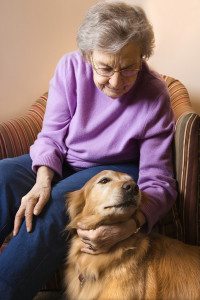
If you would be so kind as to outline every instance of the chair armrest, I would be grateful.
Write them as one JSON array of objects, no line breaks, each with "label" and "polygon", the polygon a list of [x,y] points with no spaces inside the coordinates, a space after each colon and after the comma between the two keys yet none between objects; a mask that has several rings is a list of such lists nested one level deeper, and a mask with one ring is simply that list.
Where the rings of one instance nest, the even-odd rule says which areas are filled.
[{"label": "chair armrest", "polygon": [[198,208],[200,203],[199,184],[200,176],[200,155],[199,151],[200,147],[200,116],[197,114],[192,112],[188,112],[181,115],[177,121],[176,125],[175,138],[175,157],[176,177],[178,184],[179,194],[177,203],[178,209],[179,214],[183,228],[183,235],[185,239],[185,242],[192,244],[199,244],[200,242],[199,236],[200,232],[200,228],[198,228],[200,219],[200,212],[198,212]]},{"label": "chair armrest", "polygon": [[47,97],[47,93],[46,93],[37,100],[31,107],[25,115],[5,122],[0,123],[0,159],[9,157],[13,157],[28,153],[31,145],[32,145],[41,129],[42,125],[43,118],[45,110]]},{"label": "chair armrest", "polygon": [[172,77],[164,75],[162,75],[163,78],[167,85],[170,97],[172,110],[173,110],[175,121],[177,121],[181,116],[182,115],[187,112],[194,112],[194,110],[191,104],[188,92],[185,86],[178,80]]}]

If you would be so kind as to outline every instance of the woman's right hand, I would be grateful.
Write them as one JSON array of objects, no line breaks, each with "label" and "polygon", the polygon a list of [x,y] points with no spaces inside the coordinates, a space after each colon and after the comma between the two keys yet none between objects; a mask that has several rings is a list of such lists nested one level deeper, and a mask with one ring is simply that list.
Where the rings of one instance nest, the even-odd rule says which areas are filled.
[{"label": "woman's right hand", "polygon": [[17,235],[18,232],[24,217],[25,217],[27,232],[30,232],[32,229],[32,225],[33,215],[39,215],[49,199],[51,191],[51,184],[54,174],[54,172],[49,168],[45,166],[38,167],[36,182],[34,186],[32,188],[26,195],[22,197],[21,202],[21,204],[16,214],[14,222],[14,226],[13,235]]}]

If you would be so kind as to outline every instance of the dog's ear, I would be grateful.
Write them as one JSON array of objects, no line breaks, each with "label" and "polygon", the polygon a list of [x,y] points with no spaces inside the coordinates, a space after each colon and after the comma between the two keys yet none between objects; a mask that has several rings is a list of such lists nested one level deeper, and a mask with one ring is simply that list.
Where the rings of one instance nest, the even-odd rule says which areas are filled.
[{"label": "dog's ear", "polygon": [[67,195],[66,202],[66,206],[70,220],[70,222],[68,226],[67,225],[68,229],[72,228],[76,228],[77,222],[77,218],[79,214],[81,214],[82,211],[85,205],[85,200],[84,193],[83,189],[81,189],[76,191],[68,193]]}]

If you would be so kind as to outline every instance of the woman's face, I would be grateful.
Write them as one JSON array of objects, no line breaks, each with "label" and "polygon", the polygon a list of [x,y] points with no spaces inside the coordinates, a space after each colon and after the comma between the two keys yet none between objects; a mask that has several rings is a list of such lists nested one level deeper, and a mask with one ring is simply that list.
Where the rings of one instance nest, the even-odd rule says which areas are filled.
[{"label": "woman's face", "polygon": [[93,78],[96,86],[103,92],[108,96],[114,99],[120,97],[129,91],[133,86],[137,78],[138,72],[141,66],[141,54],[140,47],[134,43],[130,43],[123,47],[120,52],[116,53],[110,53],[97,50],[93,51],[90,58],[93,69]]}]

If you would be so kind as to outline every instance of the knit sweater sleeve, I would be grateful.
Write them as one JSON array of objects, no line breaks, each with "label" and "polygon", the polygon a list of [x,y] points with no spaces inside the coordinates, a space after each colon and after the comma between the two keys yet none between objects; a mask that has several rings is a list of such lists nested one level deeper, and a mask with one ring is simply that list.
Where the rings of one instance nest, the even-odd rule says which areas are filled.
[{"label": "knit sweater sleeve", "polygon": [[72,78],[72,70],[70,70],[70,66],[66,56],[62,57],[57,66],[53,77],[50,83],[48,95],[47,105],[44,117],[42,129],[33,145],[31,146],[30,151],[30,155],[32,159],[32,167],[34,172],[36,172],[38,166],[48,166],[58,174],[62,177],[62,164],[67,151],[65,143],[65,138],[68,132],[69,123],[71,118],[71,113],[69,105],[69,99],[68,86],[71,90],[73,89]]},{"label": "knit sweater sleeve", "polygon": [[145,192],[149,200],[142,204],[142,211],[146,217],[147,221],[147,231],[150,232],[155,223],[172,207],[177,195],[176,186],[176,182],[173,175],[172,154],[172,143],[174,132],[174,125],[173,116],[168,95],[167,92],[163,92],[153,104],[146,118],[146,122],[140,142],[140,164],[139,179],[138,183],[141,190]]}]

